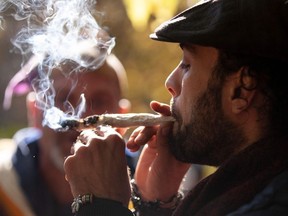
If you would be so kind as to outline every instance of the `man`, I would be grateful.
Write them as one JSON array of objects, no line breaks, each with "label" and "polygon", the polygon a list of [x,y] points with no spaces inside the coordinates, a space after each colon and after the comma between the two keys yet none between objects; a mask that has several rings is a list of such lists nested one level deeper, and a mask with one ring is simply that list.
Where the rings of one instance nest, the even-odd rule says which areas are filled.
[{"label": "man", "polygon": [[[65,158],[70,154],[70,150],[79,133],[75,131],[57,132],[46,126],[42,126],[43,115],[42,110],[36,108],[35,103],[35,92],[30,92],[27,97],[27,106],[28,112],[29,128],[22,129],[15,134],[13,142],[6,143],[1,150],[0,189],[1,205],[5,210],[7,215],[18,216],[23,215],[58,216],[72,215],[70,206],[73,199],[69,185],[65,179],[63,164]],[[56,95],[55,100],[55,105],[65,112],[65,104],[70,104],[75,108],[79,101],[81,93],[85,94],[87,108],[83,116],[95,114],[112,113],[125,113],[129,107],[129,101],[122,99],[123,92],[127,87],[126,72],[117,57],[111,54],[103,65],[98,70],[83,69],[68,76],[67,75],[75,64],[67,63],[63,65],[60,69],[54,69],[51,76]],[[15,84],[14,89],[25,84],[25,79],[21,82]],[[16,149],[12,156],[14,146]]]},{"label": "man", "polygon": [[[287,89],[288,77],[288,1],[282,0],[208,0],[188,9],[160,26],[151,37],[156,40],[179,43],[183,53],[182,61],[169,76],[166,82],[166,86],[172,97],[170,106],[153,101],[150,108],[163,115],[172,115],[176,120],[175,124],[140,128],[133,133],[127,143],[128,148],[136,150],[147,142],[138,162],[132,188],[132,199],[138,215],[192,215],[196,216],[219,215],[247,215],[251,216],[262,215],[288,215],[288,137],[287,133],[288,109]],[[112,154],[116,152],[124,152],[125,144],[120,135],[111,129],[99,133],[84,130],[74,147],[74,154],[65,160],[65,171],[74,197],[73,210],[79,215],[133,215],[126,207],[131,194],[124,154]],[[203,180],[182,200],[177,194],[181,180],[190,163],[206,164],[219,167],[216,172]]]}]

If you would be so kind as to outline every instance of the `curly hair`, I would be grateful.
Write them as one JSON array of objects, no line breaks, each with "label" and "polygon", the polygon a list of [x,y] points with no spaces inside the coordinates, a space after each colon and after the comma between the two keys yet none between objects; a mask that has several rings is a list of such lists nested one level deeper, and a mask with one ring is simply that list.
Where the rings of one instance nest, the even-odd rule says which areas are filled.
[{"label": "curly hair", "polygon": [[[251,90],[256,89],[262,93],[265,97],[264,106],[258,107],[258,111],[262,117],[268,118],[268,125],[267,132],[282,135],[287,134],[288,128],[288,62],[285,62],[278,60],[252,56],[231,53],[223,50],[219,50],[219,56],[217,64],[213,74],[213,82],[218,82],[218,84],[223,84],[228,76],[234,73],[244,66],[248,69],[241,73],[241,88],[245,88],[247,90]],[[252,77],[255,81],[252,86],[246,86],[244,80],[246,76]]]}]

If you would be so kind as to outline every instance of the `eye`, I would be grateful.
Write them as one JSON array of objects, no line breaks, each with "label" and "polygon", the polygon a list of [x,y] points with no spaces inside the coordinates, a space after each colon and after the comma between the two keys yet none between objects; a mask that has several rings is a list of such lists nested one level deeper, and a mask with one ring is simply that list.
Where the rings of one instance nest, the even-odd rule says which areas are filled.
[{"label": "eye", "polygon": [[180,67],[181,69],[185,71],[185,72],[189,70],[191,66],[190,64],[186,64],[182,62],[181,61]]}]

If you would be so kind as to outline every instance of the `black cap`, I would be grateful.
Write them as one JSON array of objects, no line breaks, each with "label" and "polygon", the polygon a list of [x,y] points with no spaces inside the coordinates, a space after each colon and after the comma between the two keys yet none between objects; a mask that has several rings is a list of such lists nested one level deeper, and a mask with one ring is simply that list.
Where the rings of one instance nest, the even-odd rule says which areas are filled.
[{"label": "black cap", "polygon": [[188,43],[228,50],[235,53],[249,54],[261,57],[283,60],[288,62],[288,0],[208,0],[200,2],[194,6],[184,11],[160,25],[150,37],[150,38],[161,41],[183,43]]}]

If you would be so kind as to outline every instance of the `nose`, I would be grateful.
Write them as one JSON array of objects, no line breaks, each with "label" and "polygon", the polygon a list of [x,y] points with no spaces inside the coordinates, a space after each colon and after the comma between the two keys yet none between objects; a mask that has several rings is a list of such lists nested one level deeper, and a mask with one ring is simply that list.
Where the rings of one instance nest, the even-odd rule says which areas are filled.
[{"label": "nose", "polygon": [[181,92],[181,81],[179,75],[179,64],[171,73],[167,78],[165,84],[166,87],[170,94],[174,97],[178,96]]}]

